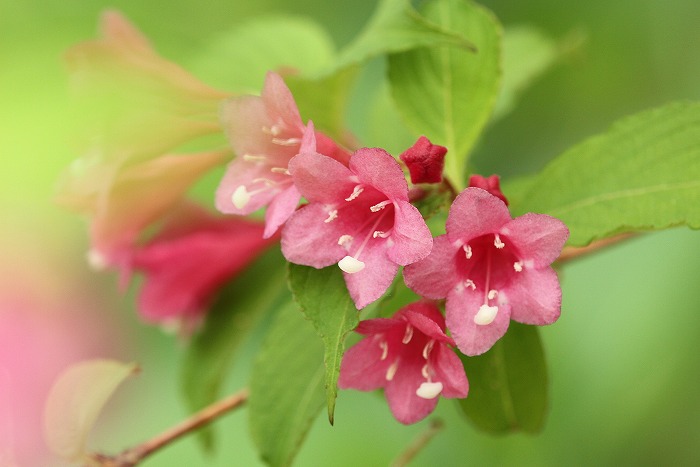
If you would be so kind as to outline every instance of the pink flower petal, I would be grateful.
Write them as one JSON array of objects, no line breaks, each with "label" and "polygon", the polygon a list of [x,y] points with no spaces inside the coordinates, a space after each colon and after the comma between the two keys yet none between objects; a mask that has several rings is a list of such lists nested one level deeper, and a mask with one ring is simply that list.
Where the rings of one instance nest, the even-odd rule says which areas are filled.
[{"label": "pink flower petal", "polygon": [[[241,158],[235,158],[228,166],[225,174],[217,189],[215,201],[217,209],[221,212],[229,214],[246,215],[253,213],[270,202],[280,192],[275,188],[257,191],[265,187],[264,183],[258,183],[253,181],[270,176],[268,169],[264,166],[249,163]],[[233,201],[234,194],[241,186],[245,187],[246,191],[253,193],[248,202],[240,208],[235,205]]]},{"label": "pink flower petal", "polygon": [[416,395],[416,391],[424,381],[420,372],[411,367],[405,369],[399,362],[399,366],[391,383],[386,385],[385,391],[385,395],[392,413],[396,420],[403,424],[410,424],[418,422],[428,416],[435,408],[439,400],[438,396],[432,399],[424,399]]},{"label": "pink flower petal", "polygon": [[276,196],[268,206],[265,216],[265,229],[263,237],[268,238],[275,234],[280,227],[289,219],[296,209],[299,203],[301,196],[295,185],[291,185]]},{"label": "pink flower petal", "polygon": [[300,193],[311,202],[331,204],[338,203],[343,204],[346,197],[350,196],[358,182],[352,181],[353,175],[349,169],[334,159],[315,153],[304,153],[296,156],[289,162],[289,170],[296,186]]},{"label": "pink flower petal", "polygon": [[432,351],[437,353],[430,360],[436,364],[432,367],[435,374],[435,380],[442,382],[443,386],[442,396],[448,398],[463,398],[467,397],[469,389],[469,384],[461,361],[454,351],[444,346],[435,346]]},{"label": "pink flower petal", "polygon": [[433,239],[433,247],[430,255],[422,260],[405,267],[403,272],[404,280],[407,286],[415,292],[427,298],[436,299],[445,298],[459,280],[458,272],[456,268],[455,256],[460,248],[452,243],[444,234]]},{"label": "pink flower petal", "polygon": [[370,242],[366,246],[360,259],[365,263],[365,267],[360,271],[352,274],[344,273],[345,280],[350,294],[357,308],[361,309],[378,299],[384,294],[391,284],[398,271],[398,265],[390,260],[386,255],[383,245]]},{"label": "pink flower petal", "polygon": [[281,247],[283,254],[288,261],[317,268],[322,268],[336,263],[348,253],[338,242],[339,238],[346,233],[341,222],[324,222],[329,216],[327,208],[319,203],[310,203],[296,211],[283,227]]},{"label": "pink flower petal", "polygon": [[378,341],[372,338],[367,338],[359,342],[345,352],[341,365],[338,386],[342,389],[355,389],[363,391],[369,391],[381,388],[386,384],[385,376],[388,368],[391,363],[389,360],[381,360],[383,350],[379,345]]},{"label": "pink flower petal", "polygon": [[427,336],[438,341],[454,345],[454,343],[451,338],[447,336],[443,330],[445,325],[444,318],[435,305],[429,302],[416,302],[403,308],[402,316],[414,327]]},{"label": "pink flower petal", "polygon": [[461,241],[465,243],[472,239],[485,234],[496,232],[507,223],[512,220],[507,206],[498,198],[479,188],[467,188],[457,196],[451,207],[446,224],[447,236],[453,241]]},{"label": "pink flower petal", "polygon": [[559,255],[569,235],[569,230],[563,222],[556,218],[541,214],[528,213],[511,221],[501,228],[500,232],[508,237],[518,249],[522,257],[534,261],[534,267],[538,268],[550,265]]},{"label": "pink flower petal", "polygon": [[355,152],[350,160],[350,168],[359,178],[362,183],[370,185],[379,190],[393,201],[401,200],[408,201],[408,186],[400,166],[396,160],[388,153],[382,149],[376,148],[361,148]]},{"label": "pink flower petal", "polygon": [[556,272],[550,267],[538,270],[534,269],[526,269],[518,274],[518,280],[511,283],[508,288],[502,291],[501,299],[507,301],[511,307],[511,319],[525,324],[538,325],[548,325],[556,321],[560,317],[561,297],[561,290]]},{"label": "pink flower petal", "polygon": [[398,200],[394,204],[394,225],[391,236],[392,245],[387,249],[387,253],[390,259],[400,265],[405,265],[413,263],[426,257],[431,251],[433,244],[432,236],[420,213],[416,207],[405,201]]},{"label": "pink flower petal", "polygon": [[500,180],[498,175],[492,175],[488,177],[484,177],[480,175],[471,175],[469,182],[469,187],[475,187],[480,188],[488,192],[502,200],[507,206],[509,204],[506,197],[503,194],[500,188]]}]

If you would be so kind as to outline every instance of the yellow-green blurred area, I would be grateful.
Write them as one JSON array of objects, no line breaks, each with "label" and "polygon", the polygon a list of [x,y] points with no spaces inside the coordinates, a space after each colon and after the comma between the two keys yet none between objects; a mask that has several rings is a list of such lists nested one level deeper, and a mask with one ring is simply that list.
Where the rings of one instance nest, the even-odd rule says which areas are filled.
[{"label": "yellow-green blurred area", "polygon": [[[371,14],[375,1],[273,0],[208,1],[0,0],[0,299],[1,313],[23,313],[31,317],[14,327],[19,344],[11,352],[17,367],[40,371],[46,361],[65,350],[66,357],[52,362],[51,373],[61,363],[95,355],[140,362],[143,374],[129,382],[105,414],[90,446],[113,453],[150,437],[187,416],[178,382],[183,343],[138,320],[132,294],[120,295],[114,275],[91,272],[86,264],[87,236],[82,219],[53,205],[51,200],[59,174],[80,152],[80,117],[69,97],[67,73],[60,56],[69,45],[95,37],[98,14],[109,6],[120,10],[149,37],[160,54],[188,68],[199,60],[202,52],[217,36],[256,16],[272,13],[290,13],[310,17],[326,28],[339,46],[348,42]],[[434,416],[445,420],[445,429],[417,456],[412,465],[700,465],[700,287],[700,233],[681,228],[645,235],[568,265],[560,271],[564,296],[561,320],[542,331],[550,372],[551,401],[547,424],[539,436],[517,434],[494,437],[476,431],[459,413],[454,401],[442,400]],[[552,38],[585,37],[585,41],[525,92],[514,111],[490,128],[482,137],[472,162],[487,175],[496,171],[506,177],[533,172],[572,145],[607,128],[616,118],[671,101],[700,99],[700,3],[696,0],[632,0],[575,2],[554,0],[508,1],[483,1],[505,25],[531,24]],[[297,466],[386,465],[429,425],[427,421],[407,428],[396,423],[380,395],[343,391],[338,398],[334,427],[320,414],[298,456]],[[145,466],[260,465],[248,433],[245,409],[216,422],[217,450],[211,455],[202,454],[194,436],[176,443],[144,462]],[[254,347],[252,340],[241,355],[226,387],[230,392],[245,385]],[[350,128],[362,128],[362,115],[351,114]],[[38,377],[26,377],[27,385],[47,383]],[[36,416],[36,406],[20,409]],[[7,352],[12,339],[0,342]],[[238,66],[224,59],[220,67]],[[370,94],[358,92],[356,100]]]}]

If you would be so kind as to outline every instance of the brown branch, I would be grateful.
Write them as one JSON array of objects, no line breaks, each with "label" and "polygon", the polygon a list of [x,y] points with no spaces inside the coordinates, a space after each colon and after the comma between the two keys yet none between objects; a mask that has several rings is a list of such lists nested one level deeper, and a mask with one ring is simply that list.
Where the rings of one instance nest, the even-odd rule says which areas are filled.
[{"label": "brown branch", "polygon": [[445,424],[439,419],[431,420],[429,427],[415,438],[407,448],[391,463],[391,467],[402,467],[407,465],[432,439],[435,435],[441,431]]},{"label": "brown branch", "polygon": [[559,264],[567,262],[580,257],[585,256],[637,236],[637,234],[631,233],[627,233],[615,236],[592,242],[592,243],[584,247],[565,247],[557,260]]},{"label": "brown branch", "polygon": [[91,455],[91,459],[100,467],[133,467],[150,455],[185,435],[195,431],[231,411],[243,405],[247,400],[249,393],[248,389],[244,388],[238,392],[212,404],[153,438],[141,444],[128,449],[115,456],[107,456],[99,453]]}]

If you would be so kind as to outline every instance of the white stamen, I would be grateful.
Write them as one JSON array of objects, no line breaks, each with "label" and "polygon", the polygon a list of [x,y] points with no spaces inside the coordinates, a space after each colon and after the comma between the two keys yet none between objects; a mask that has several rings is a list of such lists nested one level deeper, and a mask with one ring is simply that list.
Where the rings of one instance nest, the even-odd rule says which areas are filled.
[{"label": "white stamen", "polygon": [[343,235],[339,238],[338,243],[338,245],[345,246],[347,243],[352,242],[353,238],[351,235]]},{"label": "white stamen", "polygon": [[521,272],[523,270],[523,266],[522,262],[518,261],[519,262],[515,262],[513,266],[515,271],[517,272]]},{"label": "white stamen", "polygon": [[389,381],[393,380],[393,379],[398,368],[398,360],[395,360],[390,366],[387,370],[385,377],[386,380]]},{"label": "white stamen", "polygon": [[434,345],[435,341],[434,339],[431,339],[424,347],[422,355],[425,360],[428,360],[429,355]]},{"label": "white stamen", "polygon": [[385,341],[381,341],[380,343],[380,347],[382,350],[382,354],[380,358],[382,361],[386,359],[388,355],[388,343]]},{"label": "white stamen", "polygon": [[344,199],[349,202],[355,199],[361,194],[364,189],[361,185],[356,185],[353,190],[353,191],[348,198]]},{"label": "white stamen", "polygon": [[427,380],[429,381],[430,379],[429,368],[427,363],[422,367],[421,372],[422,376]]},{"label": "white stamen", "polygon": [[420,387],[416,391],[416,395],[424,399],[433,399],[441,393],[443,389],[443,384],[440,382],[423,382]]},{"label": "white stamen", "polygon": [[487,296],[489,300],[492,300],[497,296],[498,292],[497,290],[493,290],[493,289],[489,291]]},{"label": "white stamen", "polygon": [[383,209],[388,205],[392,203],[390,200],[386,200],[370,207],[371,212],[377,212]]},{"label": "white stamen", "polygon": [[278,136],[281,132],[281,128],[277,125],[273,125],[270,127],[263,126],[262,128],[262,132],[273,136]]},{"label": "white stamen", "polygon": [[[334,209],[328,212],[328,218],[324,220],[324,223],[329,223],[338,217],[338,211]],[[339,244],[341,244],[340,242],[339,240]]]},{"label": "white stamen", "polygon": [[234,206],[238,209],[243,209],[249,202],[251,198],[250,194],[244,185],[240,185],[233,193],[231,199]]},{"label": "white stamen", "polygon": [[100,271],[105,270],[107,266],[107,262],[105,257],[98,251],[94,249],[90,249],[87,253],[87,259],[88,263],[92,269],[96,271]]},{"label": "white stamen", "polygon": [[475,283],[470,279],[466,279],[464,282],[464,286],[472,289],[473,290],[477,289],[476,288]]},{"label": "white stamen", "polygon": [[411,340],[413,336],[413,326],[409,324],[408,324],[406,328],[404,338],[403,336],[402,343],[404,344],[408,344]]},{"label": "white stamen", "polygon": [[505,245],[501,240],[499,234],[495,234],[494,245],[497,249],[501,249],[505,247]]},{"label": "white stamen", "polygon": [[337,263],[340,269],[347,273],[351,274],[359,272],[364,269],[365,263],[351,256],[346,256]]},{"label": "white stamen", "polygon": [[264,162],[267,160],[267,156],[263,155],[257,155],[245,154],[242,156],[243,160],[250,162]]},{"label": "white stamen", "polygon": [[278,183],[272,180],[262,177],[260,178],[256,178],[251,181],[254,183],[264,183],[265,185],[269,187],[277,185]]},{"label": "white stamen", "polygon": [[465,244],[464,246],[463,244],[463,251],[464,249],[466,259],[470,259],[472,256],[472,249],[469,244]]},{"label": "white stamen", "polygon": [[379,237],[383,238],[386,238],[390,236],[390,233],[389,233],[382,231],[374,231],[372,235],[374,239],[375,238]]},{"label": "white stamen", "polygon": [[287,139],[273,138],[271,143],[283,146],[293,146],[299,144],[300,144],[301,140],[300,138],[289,138]]},{"label": "white stamen", "polygon": [[487,325],[493,322],[495,318],[498,311],[498,306],[490,306],[486,304],[483,304],[475,316],[474,319],[475,324],[480,325]]},{"label": "white stamen", "polygon": [[274,173],[278,173],[286,175],[290,175],[290,173],[288,170],[288,169],[281,167],[273,167],[269,170]]}]

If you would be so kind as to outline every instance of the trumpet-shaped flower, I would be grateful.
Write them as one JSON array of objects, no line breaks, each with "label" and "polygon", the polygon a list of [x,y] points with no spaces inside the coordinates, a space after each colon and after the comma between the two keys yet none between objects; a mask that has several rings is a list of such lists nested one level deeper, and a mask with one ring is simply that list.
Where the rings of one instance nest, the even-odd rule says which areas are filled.
[{"label": "trumpet-shaped flower", "polygon": [[[293,183],[288,169],[289,161],[300,152],[317,152],[331,157],[347,165],[350,155],[322,133],[315,131],[312,124],[305,128],[291,92],[278,74],[270,72],[266,76],[261,96],[242,96],[228,100],[222,111],[222,118],[228,138],[237,156],[229,165],[217,191],[216,206],[223,213],[247,215],[267,205],[265,237],[273,235],[295,210],[300,200],[300,195]],[[302,149],[302,140],[306,143]]]},{"label": "trumpet-shaped flower", "polygon": [[463,398],[467,396],[469,387],[467,378],[460,360],[451,347],[455,342],[444,333],[445,325],[444,318],[434,304],[427,302],[416,302],[401,309],[391,319],[381,318],[362,321],[355,331],[366,337],[345,353],[340,367],[339,387],[345,389],[349,388],[367,391],[383,388],[391,411],[395,418],[403,424],[417,423],[431,413],[436,406],[440,395],[447,398]]},{"label": "trumpet-shaped flower", "polygon": [[561,293],[557,275],[550,265],[559,255],[569,233],[565,225],[558,219],[545,215],[531,213],[512,219],[506,205],[497,197],[479,188],[471,187],[463,191],[455,200],[450,210],[446,225],[446,234],[435,238],[433,250],[428,257],[405,268],[404,273],[405,282],[412,290],[426,297],[435,299],[446,298],[446,322],[460,350],[467,355],[477,355],[487,351],[507,330],[510,319],[526,324],[543,325],[554,323],[560,315]]},{"label": "trumpet-shaped flower", "polygon": [[427,137],[421,136],[412,147],[403,152],[399,157],[408,167],[412,183],[416,184],[421,183],[438,183],[442,181],[442,174],[444,166],[444,158],[447,152],[447,148],[439,145],[433,145]]},{"label": "trumpet-shaped flower", "polygon": [[282,252],[290,262],[321,268],[337,263],[342,270],[351,296],[358,308],[362,308],[380,297],[390,285],[400,265],[410,264],[427,256],[432,246],[432,237],[419,211],[409,203],[407,184],[400,166],[394,158],[382,149],[363,148],[353,154],[347,167],[335,160],[319,154],[303,153],[293,159],[289,166],[295,186],[310,203],[296,211],[286,224],[282,232]]}]

